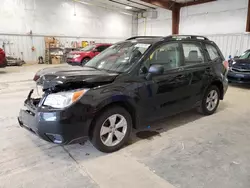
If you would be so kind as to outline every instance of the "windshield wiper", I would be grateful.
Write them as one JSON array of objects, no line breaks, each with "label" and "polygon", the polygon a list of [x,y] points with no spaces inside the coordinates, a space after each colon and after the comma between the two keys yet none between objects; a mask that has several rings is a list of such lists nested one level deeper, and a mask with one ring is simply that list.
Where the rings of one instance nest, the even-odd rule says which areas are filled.
[{"label": "windshield wiper", "polygon": [[107,72],[116,73],[123,73],[123,72],[112,70],[104,69],[100,69]]}]

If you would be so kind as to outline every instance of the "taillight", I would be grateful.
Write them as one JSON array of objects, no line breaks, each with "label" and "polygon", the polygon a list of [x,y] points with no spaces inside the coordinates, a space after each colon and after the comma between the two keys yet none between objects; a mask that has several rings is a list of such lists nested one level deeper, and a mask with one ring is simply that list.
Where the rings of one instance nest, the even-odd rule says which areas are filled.
[{"label": "taillight", "polygon": [[35,81],[36,81],[41,77],[39,75],[35,75],[33,79]]},{"label": "taillight", "polygon": [[223,63],[224,67],[227,69],[229,69],[229,65],[228,61],[225,60]]}]

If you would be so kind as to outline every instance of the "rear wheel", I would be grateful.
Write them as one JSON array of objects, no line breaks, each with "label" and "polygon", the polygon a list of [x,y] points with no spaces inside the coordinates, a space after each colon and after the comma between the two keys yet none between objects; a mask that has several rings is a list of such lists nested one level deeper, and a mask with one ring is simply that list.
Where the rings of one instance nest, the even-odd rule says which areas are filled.
[{"label": "rear wheel", "polygon": [[91,139],[91,141],[96,148],[101,151],[104,152],[108,153],[116,151],[120,149],[128,140],[131,132],[132,126],[132,122],[130,114],[123,108],[118,106],[114,106],[114,107],[109,108],[106,110],[99,116],[97,118],[93,124],[94,128],[92,132]]},{"label": "rear wheel", "polygon": [[213,85],[209,87],[204,96],[202,100],[201,106],[199,107],[198,111],[203,114],[206,115],[210,115],[214,113],[216,111],[219,104],[219,100],[220,93],[218,87],[214,85]]},{"label": "rear wheel", "polygon": [[91,59],[89,58],[84,58],[81,63],[81,66],[83,66]]}]

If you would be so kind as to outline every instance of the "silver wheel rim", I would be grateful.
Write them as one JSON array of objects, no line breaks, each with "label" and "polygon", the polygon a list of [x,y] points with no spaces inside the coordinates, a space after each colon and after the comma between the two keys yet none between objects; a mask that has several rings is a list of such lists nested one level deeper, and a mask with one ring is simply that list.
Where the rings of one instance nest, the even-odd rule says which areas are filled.
[{"label": "silver wheel rim", "polygon": [[218,94],[216,90],[211,90],[208,95],[206,101],[206,106],[209,111],[212,111],[216,108],[218,100]]},{"label": "silver wheel rim", "polygon": [[112,146],[114,146],[118,144],[122,141],[126,134],[128,125],[126,120],[123,115],[118,114],[114,114],[106,119],[102,125],[100,132],[100,137],[103,144],[109,147]]}]

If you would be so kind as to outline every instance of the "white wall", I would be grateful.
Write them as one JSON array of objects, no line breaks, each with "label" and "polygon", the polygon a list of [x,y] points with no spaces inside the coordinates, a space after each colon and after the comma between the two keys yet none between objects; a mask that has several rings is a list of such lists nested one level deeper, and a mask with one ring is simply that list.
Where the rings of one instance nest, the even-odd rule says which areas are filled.
[{"label": "white wall", "polygon": [[[217,0],[217,1],[181,8],[180,17],[180,23],[179,34],[194,34],[207,35],[216,34],[239,33],[244,33],[246,28],[247,8],[248,0]],[[172,30],[172,18],[171,11],[162,8],[158,8],[158,19],[148,19],[140,18],[139,21],[138,31],[138,35],[166,35],[171,34]]]},{"label": "white wall", "polygon": [[143,35],[147,36],[149,35],[162,36],[166,36],[171,34],[172,32],[172,12],[168,10],[160,8],[157,8],[158,14],[158,18],[156,19],[150,19],[140,18],[138,21],[138,35]]},{"label": "white wall", "polygon": [[218,45],[226,59],[228,59],[229,55],[231,55],[234,57],[235,55],[239,55],[241,54],[248,49],[250,49],[250,35],[245,33],[239,33],[237,34],[221,34],[211,35],[207,35],[208,38],[213,41]]},{"label": "white wall", "polygon": [[69,0],[1,0],[0,13],[0,33],[26,33],[32,30],[34,34],[55,35],[78,36],[86,37],[117,38],[122,38],[130,36],[132,31],[132,16],[127,15],[117,12],[95,6],[92,6],[79,3],[75,3],[75,11],[74,8],[74,3]]},{"label": "white wall", "polygon": [[244,33],[246,28],[247,8],[248,0],[216,0],[218,1],[197,5],[193,6],[185,7],[181,9],[180,27],[180,34],[200,34],[202,35],[215,34],[240,33]]},{"label": "white wall", "polygon": [[209,39],[214,41],[219,46],[226,59],[231,55],[239,55],[246,50],[250,48],[250,35],[245,33],[246,25],[248,0],[217,0],[216,2],[212,2],[193,6],[186,7],[181,9],[180,28],[180,34],[206,35]]},{"label": "white wall", "polygon": [[[44,55],[44,43],[43,36],[60,36],[62,40],[72,40],[76,41],[87,40],[94,40],[98,42],[109,42],[113,43],[131,37],[133,25],[132,20],[132,15],[124,14],[117,10],[105,9],[97,6],[93,6],[80,3],[75,3],[71,0],[1,0],[0,13],[0,48],[3,41],[12,43],[6,48],[7,52],[11,52],[20,57],[20,52],[23,52],[25,61],[36,60],[39,55]],[[31,29],[33,33],[33,38],[27,35]],[[32,52],[30,48],[34,45],[36,51]]]},{"label": "white wall", "polygon": [[[238,55],[250,48],[250,35],[245,33],[246,25],[248,0],[216,0],[218,1],[197,5],[181,8],[180,17],[180,24],[179,33],[182,34],[205,35],[210,39],[216,42],[219,47],[226,58],[230,55]],[[138,35],[158,35],[163,36],[170,35],[172,30],[172,22],[171,11],[164,9],[158,8],[158,19],[152,20],[146,20],[146,26],[144,19],[139,19]]]}]

